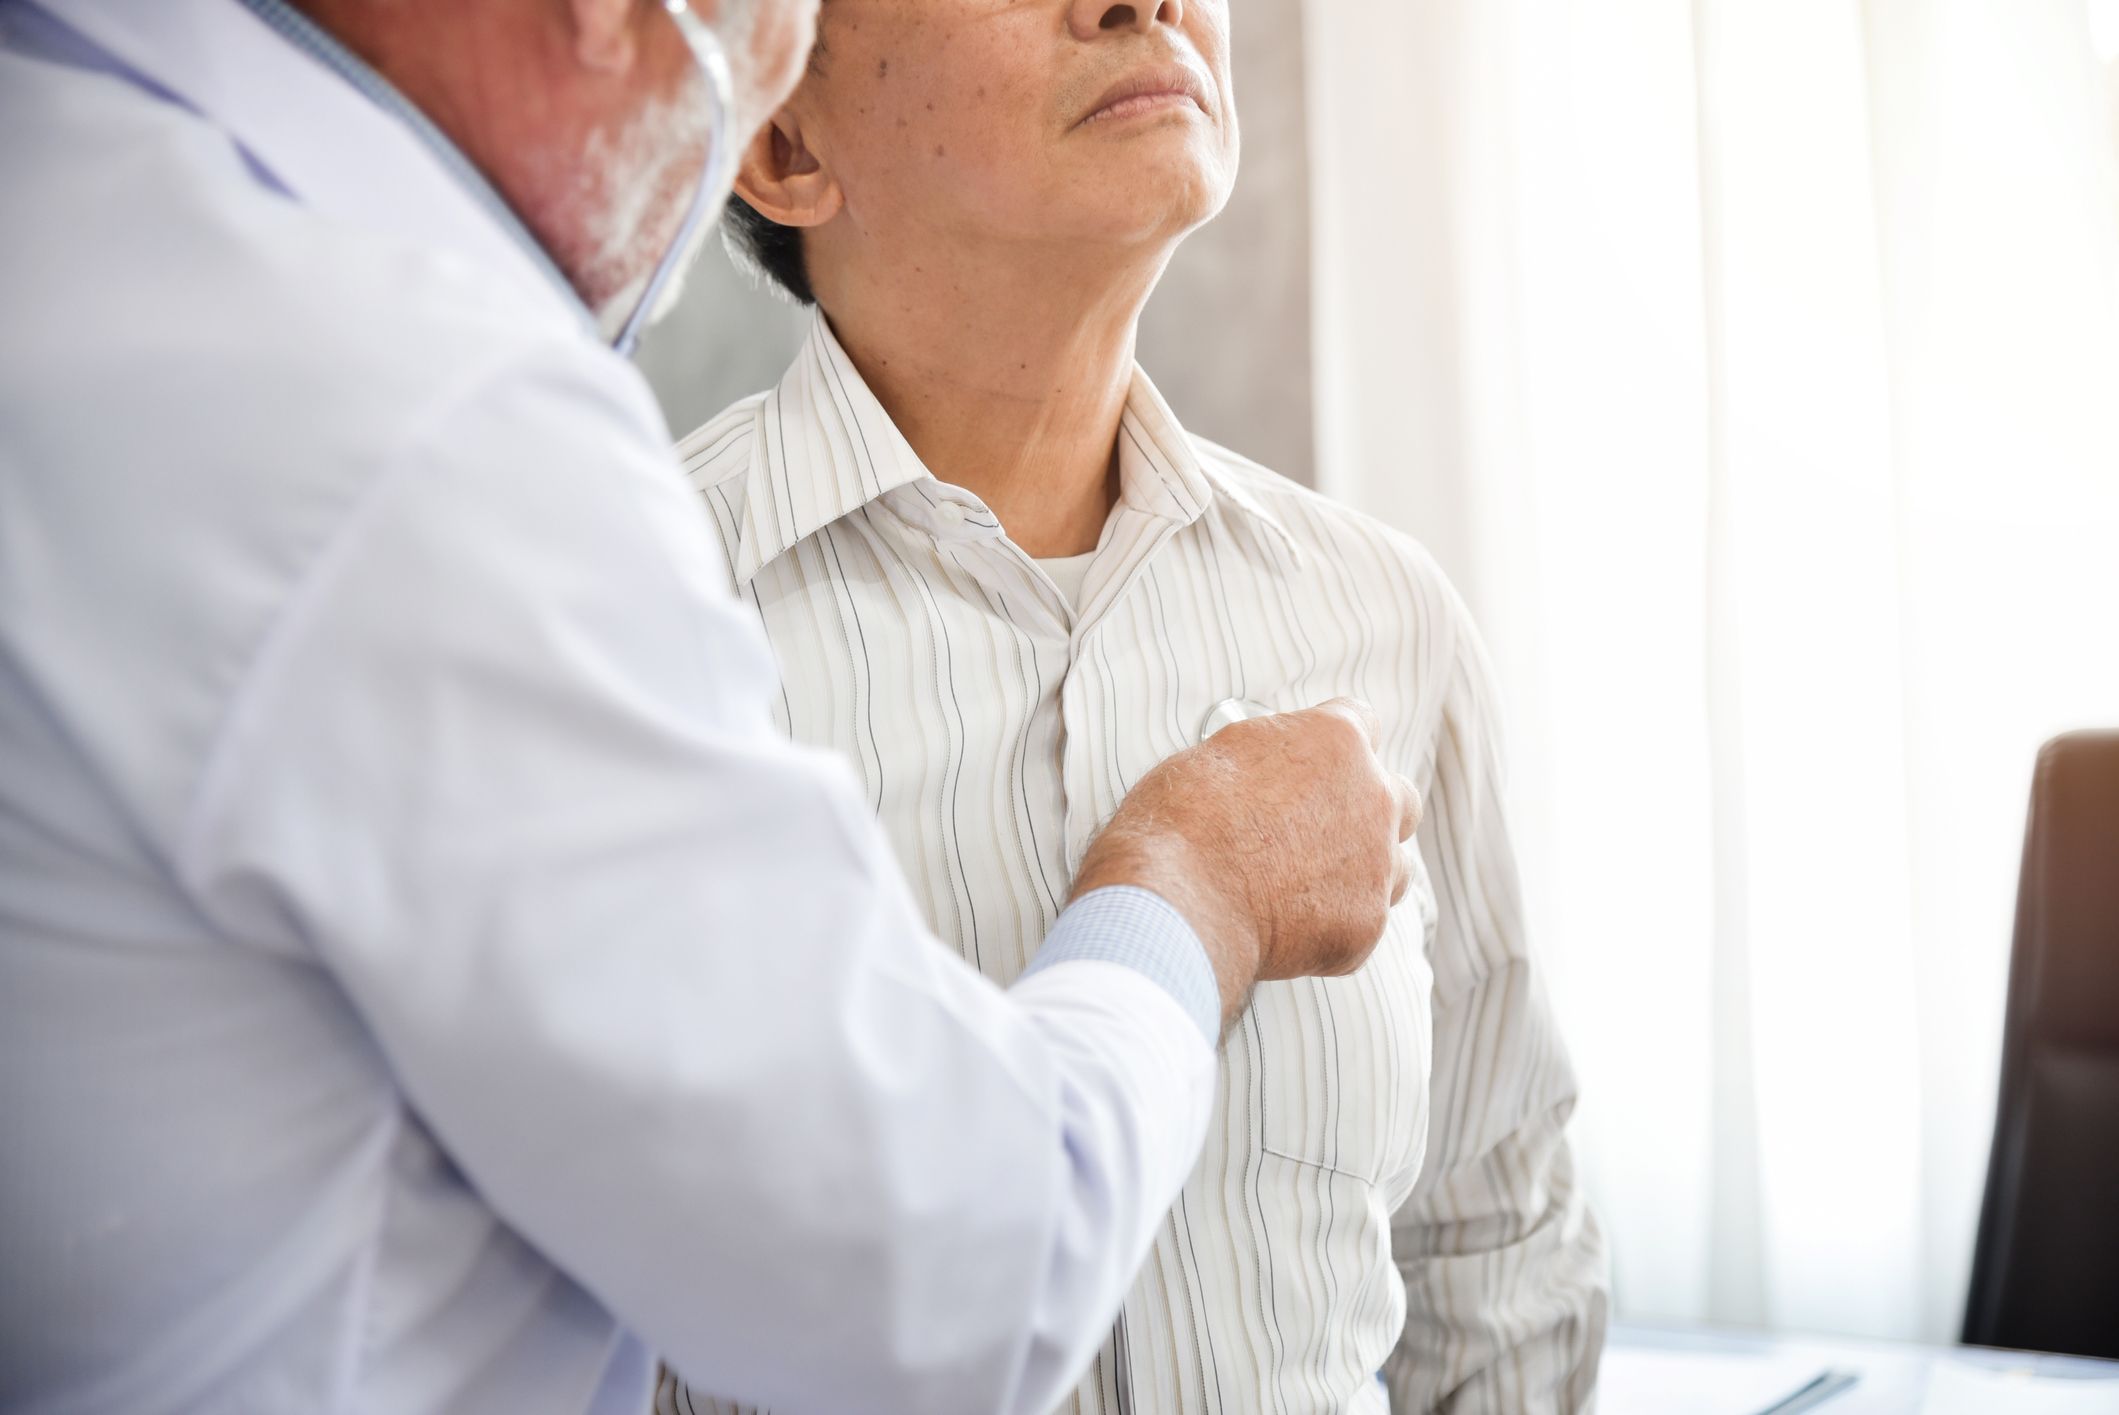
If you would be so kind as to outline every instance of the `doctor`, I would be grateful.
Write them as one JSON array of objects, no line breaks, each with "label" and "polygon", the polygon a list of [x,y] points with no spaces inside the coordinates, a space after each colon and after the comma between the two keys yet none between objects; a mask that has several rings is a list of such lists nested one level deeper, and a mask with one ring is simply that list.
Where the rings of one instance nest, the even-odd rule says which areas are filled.
[{"label": "doctor", "polygon": [[1201,1140],[1220,1032],[1258,980],[1353,969],[1377,938],[1418,806],[1377,764],[1352,706],[1239,725],[1144,778],[1090,854],[1033,970],[1003,993],[931,941],[847,772],[772,731],[773,665],[675,468],[647,388],[606,343],[649,300],[698,190],[704,151],[732,152],[793,83],[810,38],[815,0],[763,0],[692,18],[637,0],[0,0],[0,1275],[0,1407],[19,1412],[631,1412],[643,1408],[655,1353],[695,1382],[780,1408],[836,1412],[1043,1411],[1088,1359]]}]

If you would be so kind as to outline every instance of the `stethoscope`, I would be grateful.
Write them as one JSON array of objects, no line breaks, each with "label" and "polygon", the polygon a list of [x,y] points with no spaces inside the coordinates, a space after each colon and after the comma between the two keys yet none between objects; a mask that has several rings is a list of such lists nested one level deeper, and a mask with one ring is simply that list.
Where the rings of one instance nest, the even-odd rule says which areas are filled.
[{"label": "stethoscope", "polygon": [[1203,743],[1224,728],[1248,720],[1272,715],[1274,710],[1255,701],[1231,698],[1216,704],[1205,717],[1198,731],[1198,741]]},{"label": "stethoscope", "polygon": [[667,285],[682,264],[702,223],[715,218],[732,185],[739,148],[728,128],[734,112],[732,71],[725,49],[713,31],[691,11],[688,0],[663,0],[664,7],[679,28],[708,92],[710,130],[700,180],[683,223],[642,290],[640,298],[613,341],[613,348],[623,357],[632,355],[641,333]]}]

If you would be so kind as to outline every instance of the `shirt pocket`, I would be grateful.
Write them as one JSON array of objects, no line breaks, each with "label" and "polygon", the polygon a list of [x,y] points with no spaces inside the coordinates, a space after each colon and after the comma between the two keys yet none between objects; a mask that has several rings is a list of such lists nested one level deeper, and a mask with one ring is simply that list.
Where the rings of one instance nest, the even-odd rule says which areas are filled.
[{"label": "shirt pocket", "polygon": [[1225,1054],[1231,1109],[1244,1105],[1257,1147],[1282,1158],[1324,1167],[1374,1185],[1417,1167],[1425,1140],[1431,1060],[1431,971],[1426,953],[1435,913],[1423,871],[1390,918],[1385,937],[1364,967],[1347,978],[1294,980],[1259,985],[1248,1015],[1227,1039]]}]

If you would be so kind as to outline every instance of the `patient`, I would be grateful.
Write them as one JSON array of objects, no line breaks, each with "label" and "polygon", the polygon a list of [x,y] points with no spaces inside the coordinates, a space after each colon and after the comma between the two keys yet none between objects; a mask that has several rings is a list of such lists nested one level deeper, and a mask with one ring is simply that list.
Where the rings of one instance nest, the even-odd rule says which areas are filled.
[{"label": "patient", "polygon": [[[1587,1407],[1606,1315],[1603,1242],[1578,1190],[1564,1131],[1576,1090],[1521,924],[1486,666],[1462,604],[1418,545],[1186,432],[1134,360],[1136,320],[1179,241],[1221,209],[1238,166],[1225,0],[827,0],[812,72],[746,157],[731,239],[792,297],[817,307],[808,343],[776,390],[730,409],[684,442],[687,466],[784,671],[783,726],[800,740],[837,749],[863,781],[934,929],[997,983],[1012,981],[1055,921],[1087,841],[1145,770],[1235,716],[1354,694],[1379,710],[1385,760],[1423,785],[1422,870],[1371,963],[1345,980],[1266,984],[1224,1046],[1223,1088],[1202,1159],[1067,1410],[1080,1412],[1571,1411]],[[665,1410],[728,1409],[744,1392],[688,1392],[666,1384]],[[1246,338],[1242,291],[1231,290],[1226,323],[1196,330],[1200,341]]]}]

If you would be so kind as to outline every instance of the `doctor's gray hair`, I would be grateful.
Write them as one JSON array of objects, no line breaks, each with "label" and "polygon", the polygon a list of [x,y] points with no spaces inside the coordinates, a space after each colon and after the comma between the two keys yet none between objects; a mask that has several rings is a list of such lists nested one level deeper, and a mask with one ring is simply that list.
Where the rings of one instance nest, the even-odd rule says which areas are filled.
[{"label": "doctor's gray hair", "polygon": [[738,266],[759,277],[802,306],[816,303],[807,275],[801,230],[775,223],[754,209],[739,196],[731,196],[722,224],[724,242]]}]

